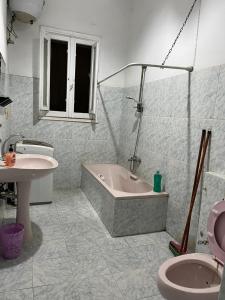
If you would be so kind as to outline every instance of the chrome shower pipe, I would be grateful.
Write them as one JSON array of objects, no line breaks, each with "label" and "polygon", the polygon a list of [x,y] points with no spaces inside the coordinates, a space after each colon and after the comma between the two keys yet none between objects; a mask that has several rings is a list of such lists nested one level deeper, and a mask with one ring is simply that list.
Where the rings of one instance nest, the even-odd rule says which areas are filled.
[{"label": "chrome shower pipe", "polygon": [[192,66],[190,67],[171,66],[163,65],[150,64],[134,63],[130,63],[121,68],[117,71],[103,79],[99,81],[98,80],[98,85],[99,85],[104,82],[116,75],[128,68],[135,66],[148,67],[154,68],[167,69],[171,69],[182,70],[190,72],[194,71]]},{"label": "chrome shower pipe", "polygon": [[137,105],[137,112],[138,110],[138,105],[141,106],[141,111],[139,111],[139,117],[137,133],[136,141],[133,155],[128,160],[130,163],[130,170],[132,173],[136,173],[137,168],[140,164],[142,159],[137,156],[137,152],[139,143],[141,129],[143,113],[143,93],[145,81],[145,76],[147,68],[147,66],[142,66],[141,79],[139,93],[139,99]]},{"label": "chrome shower pipe", "polygon": [[[146,66],[142,66],[141,78],[139,94],[139,102],[142,106],[143,102],[143,93],[145,81],[145,75],[147,68]],[[138,143],[139,145],[140,134],[142,119],[143,112],[144,111],[140,112],[139,118],[139,122],[138,126],[137,137],[134,151],[134,155],[135,157],[137,153]]]}]

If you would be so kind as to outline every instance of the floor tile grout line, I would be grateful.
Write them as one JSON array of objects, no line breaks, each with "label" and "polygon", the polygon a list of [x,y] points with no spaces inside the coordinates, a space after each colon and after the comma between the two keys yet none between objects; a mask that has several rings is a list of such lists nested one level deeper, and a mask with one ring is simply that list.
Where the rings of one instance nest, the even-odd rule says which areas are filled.
[{"label": "floor tile grout line", "polygon": [[[133,246],[126,241],[124,237],[122,237],[122,238],[126,245],[125,247],[122,246],[118,248],[112,242],[112,245],[106,246],[104,254],[105,253],[110,253],[114,247],[115,251],[119,251],[124,249],[131,251],[135,254],[134,249],[138,247],[142,247],[146,245],[137,245]],[[68,254],[68,255],[65,260],[71,261],[69,260],[73,259],[73,255],[70,254],[68,250],[68,243],[65,236],[63,236],[63,238],[58,239],[58,238],[51,240],[45,240],[48,242],[60,240],[64,241]],[[120,272],[115,272],[110,268],[110,264],[103,258],[104,261],[106,266],[109,270],[109,275],[102,275],[103,277],[105,276],[109,276],[111,277],[117,273],[122,273]],[[34,273],[34,268],[33,270],[34,264],[34,260],[32,257],[32,282],[33,298],[34,296],[34,288],[37,286],[34,286],[34,277],[33,279]],[[114,278],[113,282],[121,293],[123,295],[125,294],[124,293],[118,285],[117,281]],[[102,232],[102,235],[104,235],[104,238],[111,240],[113,238],[106,236],[106,232]],[[73,278],[76,274],[73,270],[71,266],[70,268],[71,272],[71,275]],[[59,218],[59,206],[58,208],[55,204],[56,212],[56,213]],[[130,272],[134,272],[140,268],[137,268],[139,267],[128,270]],[[56,284],[44,284],[46,285],[41,285],[41,287],[46,286],[52,285],[54,286]],[[59,258],[48,258],[47,260],[61,259],[61,257]],[[96,246],[100,249],[101,249],[100,245],[96,243]],[[91,207],[87,207],[87,209],[94,209]],[[152,244],[150,243],[149,243],[145,246],[149,246]],[[63,223],[59,222],[59,226]],[[76,202],[75,198],[73,201]],[[151,279],[155,280],[153,277]],[[49,226],[53,226],[51,225],[46,225]],[[98,223],[96,220],[96,224]],[[150,260],[149,263],[150,265]]]},{"label": "floor tile grout line", "polygon": [[29,290],[33,288],[32,285],[31,287],[21,288],[13,289],[2,291],[1,290],[0,295],[2,294],[14,292],[26,290]]}]

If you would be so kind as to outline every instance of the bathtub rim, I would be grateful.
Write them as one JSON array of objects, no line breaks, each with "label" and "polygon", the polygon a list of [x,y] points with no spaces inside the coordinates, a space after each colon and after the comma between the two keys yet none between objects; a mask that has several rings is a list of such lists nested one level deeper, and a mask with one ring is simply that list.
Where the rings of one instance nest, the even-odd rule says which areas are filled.
[{"label": "bathtub rim", "polygon": [[[106,163],[92,163],[94,164],[88,163],[82,163],[81,167],[85,169],[88,173],[92,175],[92,177],[108,191],[113,198],[123,200],[132,199],[136,198],[137,199],[152,198],[156,198],[163,197],[168,198],[169,194],[167,192],[163,192],[157,193],[152,190],[152,191],[144,193],[135,193],[137,194],[125,192],[115,190],[111,188],[102,180],[98,177],[96,175],[89,167],[89,166],[98,165],[113,165],[113,166],[117,165],[123,168],[128,172],[130,171],[126,169],[126,168],[118,164]],[[147,182],[145,180],[140,177],[137,177],[141,180],[145,182]]]}]

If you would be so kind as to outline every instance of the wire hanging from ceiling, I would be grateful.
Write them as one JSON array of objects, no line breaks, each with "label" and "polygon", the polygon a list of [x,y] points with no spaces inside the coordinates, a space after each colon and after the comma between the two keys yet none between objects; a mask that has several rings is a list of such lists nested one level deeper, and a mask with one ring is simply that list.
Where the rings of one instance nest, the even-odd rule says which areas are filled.
[{"label": "wire hanging from ceiling", "polygon": [[181,27],[173,43],[165,57],[162,63],[162,66],[165,65],[165,64],[174,48],[180,36],[183,31],[186,24],[189,19],[189,17],[190,17],[195,6],[198,0],[194,0],[194,1],[186,17],[184,22]]},{"label": "wire hanging from ceiling", "polygon": [[14,44],[14,40],[10,37],[14,36],[12,37],[16,38],[18,37],[14,29],[15,15],[16,14],[12,14],[11,17],[11,18],[7,27],[8,35],[7,43],[10,44]]},{"label": "wire hanging from ceiling", "polygon": [[199,8],[198,15],[197,26],[196,33],[195,46],[194,53],[193,64],[193,68],[194,66],[195,68],[197,55],[198,45],[199,29],[200,25],[201,9],[202,4],[202,0],[199,0]]}]

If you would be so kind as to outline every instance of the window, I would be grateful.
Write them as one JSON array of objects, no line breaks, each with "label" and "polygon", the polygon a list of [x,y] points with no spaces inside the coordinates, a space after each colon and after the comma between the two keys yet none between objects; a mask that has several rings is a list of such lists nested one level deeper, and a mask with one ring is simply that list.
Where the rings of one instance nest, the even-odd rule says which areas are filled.
[{"label": "window", "polygon": [[95,119],[96,98],[97,74],[99,39],[95,37],[78,33],[62,31],[42,26],[40,38],[40,111],[45,111],[45,117],[54,118]]}]

